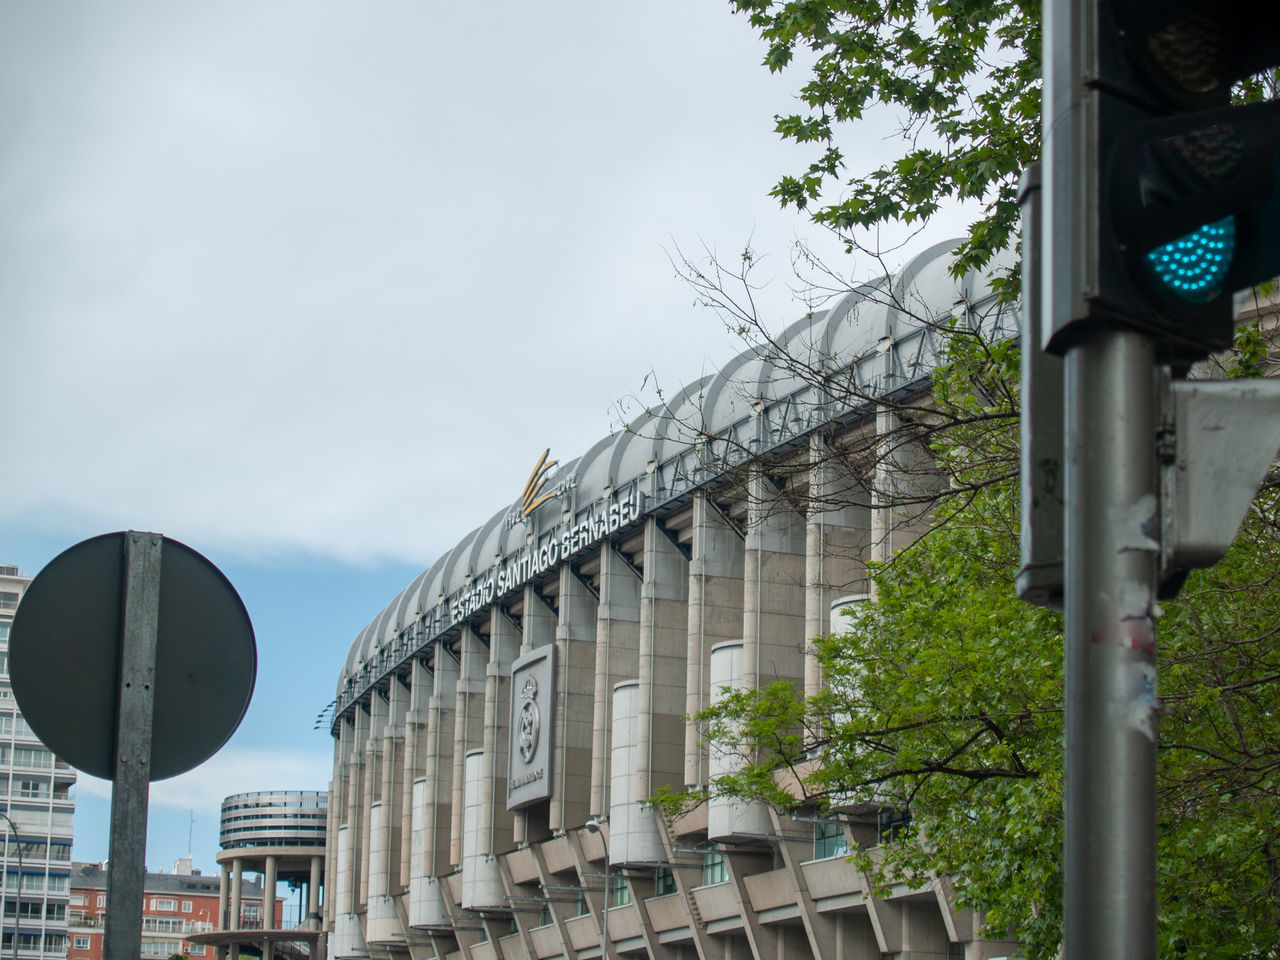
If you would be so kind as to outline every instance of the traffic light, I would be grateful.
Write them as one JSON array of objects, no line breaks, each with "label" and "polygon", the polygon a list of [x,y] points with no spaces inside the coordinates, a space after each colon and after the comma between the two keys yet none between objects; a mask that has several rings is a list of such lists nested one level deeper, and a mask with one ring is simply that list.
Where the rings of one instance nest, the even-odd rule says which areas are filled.
[{"label": "traffic light", "polygon": [[[1070,129],[1046,130],[1046,165],[1057,170],[1045,183],[1067,194],[1052,201],[1060,248],[1070,242],[1076,262],[1062,277],[1074,287],[1069,310],[1061,298],[1046,332],[1048,349],[1061,353],[1092,327],[1124,325],[1151,332],[1164,359],[1190,361],[1232,344],[1232,293],[1280,274],[1280,102],[1231,103],[1234,84],[1280,65],[1280,4],[1181,0],[1090,0],[1084,3],[1050,3],[1049,7],[1071,8],[1047,34],[1048,67],[1058,75],[1046,82],[1047,93],[1077,110]],[[1079,164],[1081,169],[1065,173],[1063,163]],[[1070,43],[1063,39],[1068,14]],[[1061,236],[1070,219],[1070,240]]]}]

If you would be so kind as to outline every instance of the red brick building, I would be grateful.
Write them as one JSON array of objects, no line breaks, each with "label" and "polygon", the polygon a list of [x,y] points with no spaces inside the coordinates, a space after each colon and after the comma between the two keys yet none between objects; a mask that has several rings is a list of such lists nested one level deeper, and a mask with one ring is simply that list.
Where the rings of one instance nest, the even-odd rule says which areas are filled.
[{"label": "red brick building", "polygon": [[[174,873],[147,873],[144,888],[141,951],[141,960],[165,960],[176,953],[196,958],[213,956],[213,948],[188,942],[187,934],[210,932],[218,928],[219,877],[203,875],[190,869],[187,861],[178,861]],[[72,863],[67,946],[67,960],[103,960],[103,937],[106,913],[107,871],[102,864]],[[242,912],[247,923],[261,910],[262,889],[260,884],[245,881],[243,889]],[[273,926],[280,927],[283,902],[277,899]]]}]

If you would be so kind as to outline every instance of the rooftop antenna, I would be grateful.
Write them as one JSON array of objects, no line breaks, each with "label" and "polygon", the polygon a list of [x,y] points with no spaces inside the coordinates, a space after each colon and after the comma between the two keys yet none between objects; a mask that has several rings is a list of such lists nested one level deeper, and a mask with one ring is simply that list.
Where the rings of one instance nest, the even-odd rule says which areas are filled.
[{"label": "rooftop antenna", "polygon": [[192,841],[194,821],[194,810],[192,807],[189,811],[188,853],[188,859],[192,858],[193,854],[193,845]]}]

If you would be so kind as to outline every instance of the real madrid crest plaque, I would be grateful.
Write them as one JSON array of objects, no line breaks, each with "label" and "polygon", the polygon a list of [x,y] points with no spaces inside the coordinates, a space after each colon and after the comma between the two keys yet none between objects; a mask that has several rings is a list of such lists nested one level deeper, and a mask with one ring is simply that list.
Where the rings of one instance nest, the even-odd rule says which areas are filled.
[{"label": "real madrid crest plaque", "polygon": [[518,809],[551,796],[554,729],[554,645],[548,644],[518,658],[512,663],[509,759],[507,797],[507,810]]}]

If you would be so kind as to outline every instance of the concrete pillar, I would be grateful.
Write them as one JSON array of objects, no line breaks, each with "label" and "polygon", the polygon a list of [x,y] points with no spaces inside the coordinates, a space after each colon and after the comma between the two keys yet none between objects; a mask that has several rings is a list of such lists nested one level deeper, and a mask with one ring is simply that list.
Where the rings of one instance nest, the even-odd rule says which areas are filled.
[{"label": "concrete pillar", "polygon": [[[662,786],[683,784],[683,764],[686,651],[688,639],[688,563],[652,516],[645,521],[639,645],[636,775],[632,778],[630,803],[642,803]],[[642,832],[633,821],[626,851],[616,843],[610,853],[610,863],[653,863],[663,859],[661,840],[652,811],[646,808],[646,827]],[[611,805],[616,806],[623,798],[611,797]]]},{"label": "concrete pillar", "polygon": [[243,877],[243,860],[237,857],[232,860],[231,894],[228,929],[237,930],[241,929],[242,925],[241,915],[242,905]]},{"label": "concrete pillar", "polygon": [[[513,846],[513,817],[506,807],[508,770],[507,759],[510,735],[510,687],[511,665],[521,647],[522,632],[517,623],[499,611],[495,611],[490,636],[489,660],[486,669],[484,720],[481,766],[484,791],[481,803],[481,842],[483,851],[490,856]],[[496,884],[501,889],[500,877]]]},{"label": "concrete pillar", "polygon": [[403,892],[400,876],[399,855],[401,851],[402,829],[402,817],[405,811],[403,781],[405,761],[406,718],[409,705],[410,689],[401,678],[393,678],[389,687],[388,714],[383,736],[383,758],[380,799],[383,805],[382,843],[385,854],[385,874],[381,880],[384,896],[395,896]]},{"label": "concrete pillar", "polygon": [[742,681],[745,689],[755,689],[780,680],[800,681],[803,676],[805,597],[804,587],[806,542],[804,518],[778,497],[769,480],[754,470],[748,482],[748,520],[746,534],[744,568],[743,641]]},{"label": "concrete pillar", "polygon": [[308,886],[308,902],[306,928],[314,930],[321,929],[320,907],[321,903],[320,897],[322,877],[323,858],[313,855],[310,859],[310,872]]},{"label": "concrete pillar", "polygon": [[[557,614],[541,597],[538,590],[530,583],[523,588],[522,614],[520,619],[521,633],[518,655],[522,656],[538,648],[555,642],[557,626]],[[512,839],[516,844],[545,839],[550,835],[549,810],[547,805],[535,804],[521,810],[512,812]],[[507,742],[504,746],[502,775],[506,775],[510,735],[509,729],[498,736],[506,738]],[[505,807],[505,789],[499,800],[500,804]],[[562,691],[557,690],[556,695],[560,699]]]},{"label": "concrete pillar", "polygon": [[228,918],[230,875],[230,865],[224,862],[220,866],[220,873],[217,929],[222,930],[228,929]]},{"label": "concrete pillar", "polygon": [[810,470],[805,553],[805,695],[812,696],[822,688],[822,677],[811,640],[832,632],[831,610],[833,602],[848,596],[869,593],[870,587],[866,566],[870,544],[871,511],[864,485],[852,473],[852,464],[840,458],[823,438],[815,435],[810,442]]},{"label": "concrete pillar", "polygon": [[[685,714],[692,717],[708,706],[710,693],[708,680],[710,650],[716,643],[741,638],[742,625],[744,559],[744,534],[726,518],[704,493],[697,493],[693,503],[691,560],[689,565],[688,637]],[[684,760],[684,781],[686,786],[705,786],[707,782],[707,752],[696,724],[686,724],[685,729]]]},{"label": "concrete pillar", "polygon": [[458,703],[460,660],[444,646],[436,644],[432,661],[433,669],[429,676],[420,661],[414,668],[415,713],[420,710],[425,717],[424,731],[421,735],[420,748],[423,759],[422,776],[413,783],[412,826],[410,869],[409,922],[411,926],[433,926],[443,924],[448,914],[439,876],[448,872],[450,862],[450,836],[453,793],[454,719]]},{"label": "concrete pillar", "polygon": [[933,459],[928,450],[918,444],[904,442],[901,421],[892,408],[881,406],[876,413],[877,452],[872,493],[871,554],[874,561],[885,562],[904,546],[915,540],[927,530],[933,498],[945,489],[946,482],[933,465]]},{"label": "concrete pillar", "polygon": [[423,774],[428,711],[427,707],[432,691],[432,673],[420,656],[412,661],[407,679],[409,699],[404,718],[403,762],[400,774],[400,848],[398,860],[398,884],[401,889],[407,889],[412,883],[411,863],[413,854],[412,838],[413,828],[412,796],[414,784]]},{"label": "concrete pillar", "polygon": [[364,771],[360,801],[358,855],[353,862],[357,869],[357,912],[366,908],[370,894],[370,851],[373,845],[372,826],[372,812],[374,804],[380,798],[384,743],[383,738],[387,723],[388,711],[388,702],[383,692],[375,689],[368,696],[368,726],[364,746]]},{"label": "concrete pillar", "polygon": [[[268,854],[265,859],[265,870],[263,876],[263,893],[262,918],[263,930],[275,927],[275,909],[278,860],[276,855]],[[269,952],[264,954],[264,957],[270,956]]]},{"label": "concrete pillar", "polygon": [[[228,929],[228,922],[230,887],[230,865],[224,862],[220,866],[219,897],[216,929],[220,931]],[[215,952],[216,960],[227,960],[227,945],[217,946]]]},{"label": "concrete pillar", "polygon": [[597,609],[595,678],[592,721],[593,725],[590,812],[593,816],[605,816],[609,810],[608,785],[610,773],[611,729],[610,714],[614,683],[637,677],[638,667],[640,605],[640,578],[611,544],[606,543],[599,554],[599,575],[600,597]]},{"label": "concrete pillar", "polygon": [[598,605],[597,598],[566,562],[559,570],[559,615],[555,630],[557,727],[552,765],[555,781],[549,812],[550,830],[560,832],[582,823],[590,816],[591,763],[593,731],[593,697],[595,676]]},{"label": "concrete pillar", "polygon": [[[334,882],[337,872],[336,856],[337,852],[335,839],[338,835],[339,829],[346,824],[350,748],[355,728],[349,718],[340,719],[334,739],[334,775],[330,782],[327,821],[324,875],[329,886],[327,893],[331,894],[337,888]],[[335,923],[334,897],[327,894],[324,899],[322,928],[332,930]]]},{"label": "concrete pillar", "polygon": [[369,724],[369,713],[365,703],[358,703],[354,710],[352,737],[348,762],[346,822],[349,853],[348,870],[344,873],[350,888],[345,903],[347,912],[354,914],[358,911],[361,901],[359,879],[361,871],[358,865],[363,858],[367,848],[361,845],[362,801],[367,773],[364,745],[368,738]]},{"label": "concrete pillar", "polygon": [[[453,749],[451,758],[450,799],[449,864],[460,865],[462,861],[463,813],[464,806],[465,756],[469,750],[481,747],[483,740],[485,674],[487,663],[487,651],[478,635],[468,626],[464,626],[459,639],[459,677],[457,681]],[[495,609],[493,613],[494,618],[506,616]]]}]

